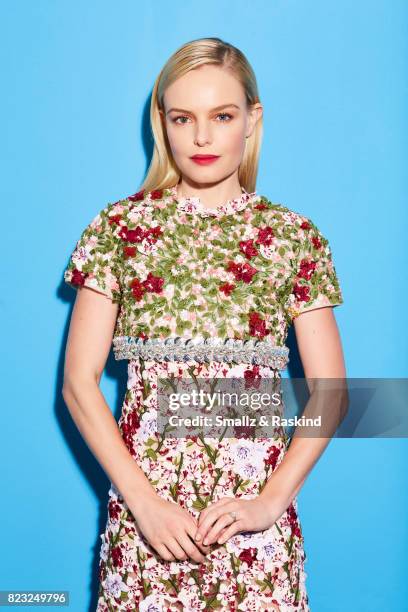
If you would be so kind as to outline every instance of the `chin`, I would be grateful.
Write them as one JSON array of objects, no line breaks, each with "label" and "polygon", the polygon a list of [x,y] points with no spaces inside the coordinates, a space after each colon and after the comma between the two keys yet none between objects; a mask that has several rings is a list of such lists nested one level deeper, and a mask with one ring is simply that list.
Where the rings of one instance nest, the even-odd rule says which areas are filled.
[{"label": "chin", "polygon": [[211,182],[213,183],[218,182],[224,179],[234,172],[234,170],[229,171],[228,169],[221,169],[218,167],[216,171],[210,166],[203,166],[199,167],[193,162],[191,162],[194,168],[189,167],[188,174],[194,181],[199,182]]},{"label": "chin", "polygon": [[189,179],[197,183],[215,183],[220,181],[224,178],[223,174],[211,172],[208,168],[200,168],[198,172],[195,167],[194,172],[191,171],[191,168],[184,174],[189,177]]}]

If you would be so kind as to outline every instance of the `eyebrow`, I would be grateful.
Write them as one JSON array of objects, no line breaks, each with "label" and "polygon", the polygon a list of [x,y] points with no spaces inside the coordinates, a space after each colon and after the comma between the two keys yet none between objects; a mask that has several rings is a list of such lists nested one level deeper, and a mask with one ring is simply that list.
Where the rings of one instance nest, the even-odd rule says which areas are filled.
[{"label": "eyebrow", "polygon": [[[209,111],[209,112],[220,110],[224,108],[230,107],[234,107],[238,109],[240,107],[233,103],[227,103],[229,104],[225,104],[215,107]],[[173,111],[189,113],[191,113],[192,112],[185,109],[175,108],[170,108],[166,113],[166,115]]]}]

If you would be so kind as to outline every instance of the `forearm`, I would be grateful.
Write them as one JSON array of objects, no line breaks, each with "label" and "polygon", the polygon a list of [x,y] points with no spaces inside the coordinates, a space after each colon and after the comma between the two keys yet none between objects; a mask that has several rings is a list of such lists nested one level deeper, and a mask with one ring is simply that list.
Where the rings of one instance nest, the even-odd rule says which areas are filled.
[{"label": "forearm", "polygon": [[331,438],[311,438],[294,436],[284,457],[281,462],[275,470],[264,487],[261,494],[264,498],[271,499],[275,497],[285,501],[289,505],[301,488],[308,475],[329,443]]},{"label": "forearm", "polygon": [[132,457],[121,436],[118,425],[96,381],[89,380],[65,383],[62,393],[70,413],[78,429],[92,452],[104,470],[110,480],[120,492],[127,504],[136,500],[140,501],[143,495],[157,495],[148,479]]},{"label": "forearm", "polygon": [[281,462],[273,473],[262,491],[263,495],[268,498],[277,497],[284,503],[289,504],[299,491],[308,475],[328,445],[347,411],[348,403],[348,394],[344,378],[337,379],[317,379],[308,381],[311,394],[302,416],[310,419],[312,423],[317,418],[321,419],[318,426],[300,426],[296,428],[289,446]]}]

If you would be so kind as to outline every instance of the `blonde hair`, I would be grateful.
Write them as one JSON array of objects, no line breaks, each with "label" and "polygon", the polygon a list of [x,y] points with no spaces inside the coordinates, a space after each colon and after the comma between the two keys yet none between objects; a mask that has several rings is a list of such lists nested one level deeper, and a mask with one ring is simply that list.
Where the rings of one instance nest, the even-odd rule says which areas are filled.
[{"label": "blonde hair", "polygon": [[[150,119],[154,142],[153,155],[144,181],[140,188],[149,191],[156,189],[171,188],[180,181],[180,173],[174,161],[168,141],[166,131],[161,119],[159,110],[164,110],[163,99],[166,88],[179,78],[190,71],[201,66],[209,64],[217,65],[231,72],[243,86],[248,106],[260,102],[255,74],[244,54],[234,46],[216,37],[193,40],[185,44],[176,51],[168,60],[157,77],[153,88],[150,109]],[[261,116],[251,135],[246,140],[244,153],[238,172],[239,183],[246,191],[251,192],[255,191],[259,157],[263,131],[263,122]]]}]

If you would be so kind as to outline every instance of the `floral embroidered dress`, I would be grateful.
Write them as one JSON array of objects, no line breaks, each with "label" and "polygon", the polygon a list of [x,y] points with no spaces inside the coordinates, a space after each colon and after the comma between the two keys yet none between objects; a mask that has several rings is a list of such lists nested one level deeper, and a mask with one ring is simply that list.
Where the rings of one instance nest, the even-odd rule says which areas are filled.
[{"label": "floral embroidered dress", "polygon": [[[118,426],[128,450],[160,496],[184,507],[197,519],[201,509],[223,497],[255,499],[283,458],[289,442],[285,437],[256,438],[163,438],[157,431],[157,377],[162,376],[253,379],[280,376],[289,359],[285,342],[291,321],[305,311],[342,304],[343,300],[328,241],[311,220],[256,193],[246,193],[213,209],[206,208],[197,197],[178,197],[175,187],[138,193],[106,206],[83,231],[63,276],[73,288],[85,286],[102,293],[120,306],[113,338],[114,358],[128,360],[128,382]],[[234,611],[309,610],[304,565],[306,559],[296,497],[275,524],[265,531],[238,533],[223,544],[213,544],[205,562],[163,560],[147,542],[119,491],[110,484],[106,529],[101,535],[98,611],[195,611],[216,609]]]}]

